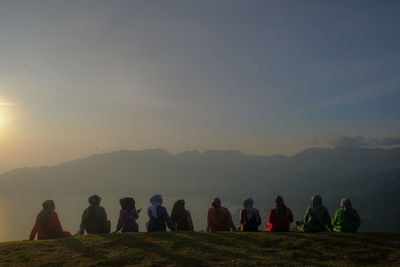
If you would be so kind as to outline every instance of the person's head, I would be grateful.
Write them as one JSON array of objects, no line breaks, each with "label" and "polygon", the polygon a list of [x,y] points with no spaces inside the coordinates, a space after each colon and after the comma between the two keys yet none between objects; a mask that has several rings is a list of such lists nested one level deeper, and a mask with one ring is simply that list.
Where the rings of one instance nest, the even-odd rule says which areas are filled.
[{"label": "person's head", "polygon": [[178,200],[174,203],[173,208],[171,214],[171,220],[176,223],[184,214],[185,210],[185,202],[183,199],[179,199],[181,200]]},{"label": "person's head", "polygon": [[178,200],[174,203],[173,208],[174,209],[176,208],[181,209],[185,209],[185,201],[183,199],[179,199],[181,200]]},{"label": "person's head", "polygon": [[350,200],[351,199],[346,198],[342,198],[344,199],[341,199],[340,205],[341,209],[345,210],[343,211],[348,211],[352,210],[352,204]]},{"label": "person's head", "polygon": [[124,197],[126,198],[121,198],[120,201],[121,208],[125,210],[129,211],[135,207],[135,200],[133,198],[129,197]]},{"label": "person's head", "polygon": [[274,203],[276,208],[282,208],[286,207],[282,196],[279,195],[275,197]]},{"label": "person's head", "polygon": [[163,201],[162,196],[159,194],[155,194],[157,195],[153,195],[150,199],[150,203],[153,205],[161,205]]},{"label": "person's head", "polygon": [[245,209],[253,207],[254,203],[253,199],[252,198],[248,198],[243,201],[243,206]]},{"label": "person's head", "polygon": [[49,219],[52,213],[55,209],[55,204],[53,200],[47,200],[42,203],[42,206],[43,208],[39,215],[39,223],[42,228],[43,228],[46,226]]},{"label": "person's head", "polygon": [[313,195],[315,196],[312,196],[311,201],[311,207],[315,209],[317,208],[321,208],[322,206],[322,200],[321,196],[317,195]]},{"label": "person's head", "polygon": [[89,197],[88,200],[89,204],[92,206],[99,206],[101,201],[101,197],[100,197],[97,195],[93,195]]},{"label": "person's head", "polygon": [[55,209],[55,204],[53,200],[47,200],[42,203],[43,210],[50,211],[54,211]]},{"label": "person's head", "polygon": [[221,201],[219,197],[215,197],[211,202],[211,206],[215,207],[213,208],[217,208],[221,207]]}]

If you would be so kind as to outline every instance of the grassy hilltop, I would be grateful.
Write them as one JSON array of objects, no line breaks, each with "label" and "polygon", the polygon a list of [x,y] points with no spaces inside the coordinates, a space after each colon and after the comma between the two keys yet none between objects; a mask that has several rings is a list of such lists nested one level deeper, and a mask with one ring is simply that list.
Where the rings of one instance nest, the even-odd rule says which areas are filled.
[{"label": "grassy hilltop", "polygon": [[292,232],[288,233],[238,233],[224,232],[216,233],[192,232],[168,232],[166,233],[146,233],[95,235],[88,235],[63,239],[43,241],[23,241],[0,243],[0,266],[122,266],[126,265],[179,266],[199,266],[222,265],[230,266],[299,265],[400,265],[400,234],[379,234],[375,233],[347,234],[328,233],[308,234]]}]

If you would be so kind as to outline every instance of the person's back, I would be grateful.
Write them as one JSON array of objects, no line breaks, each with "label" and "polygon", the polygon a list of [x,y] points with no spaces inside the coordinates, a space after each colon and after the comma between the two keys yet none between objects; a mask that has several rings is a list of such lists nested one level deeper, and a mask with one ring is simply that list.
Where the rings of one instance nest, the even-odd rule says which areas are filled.
[{"label": "person's back", "polygon": [[240,230],[243,232],[254,232],[258,231],[258,228],[261,223],[261,218],[258,210],[253,207],[254,203],[253,199],[251,198],[247,198],[243,203],[243,208],[240,213],[240,220],[241,226]]},{"label": "person's back", "polygon": [[221,203],[219,199],[220,198],[215,198],[211,203],[212,207],[209,208],[207,212],[207,231],[209,232],[220,231],[230,231],[231,229],[235,231],[236,229],[233,223],[231,214],[227,208],[223,207],[221,207]]},{"label": "person's back", "polygon": [[290,225],[293,221],[293,215],[292,211],[288,208],[284,209],[280,214],[276,208],[275,209],[271,209],[268,216],[268,226],[266,230],[269,231],[273,232],[277,231],[278,232],[285,231],[289,231],[290,229]]},{"label": "person's back", "polygon": [[290,225],[293,221],[293,215],[292,211],[288,208],[286,206],[282,197],[278,195],[275,199],[275,208],[271,209],[268,216],[268,225],[266,230],[264,231],[276,232],[290,231]]},{"label": "person's back", "polygon": [[85,230],[89,234],[95,234],[108,233],[110,232],[108,223],[107,218],[106,212],[104,208],[100,206],[89,206],[84,212],[82,218],[82,224],[81,229]]},{"label": "person's back", "polygon": [[90,206],[83,212],[80,228],[79,234],[84,234],[84,230],[89,234],[101,234],[110,232],[110,223],[107,219],[107,215],[105,209],[99,205],[101,200],[101,198],[96,195],[94,195],[89,198],[89,202]]},{"label": "person's back", "polygon": [[171,214],[171,219],[175,224],[176,230],[181,231],[194,231],[194,229],[191,215],[189,211],[185,209],[185,201],[182,199],[178,200],[174,204]]},{"label": "person's back", "polygon": [[137,232],[140,230],[136,221],[139,217],[139,213],[142,209],[136,210],[135,203],[134,199],[130,197],[126,198],[124,198],[120,199],[121,208],[119,217],[116,229],[117,232]]},{"label": "person's back", "polygon": [[352,208],[350,200],[345,198],[341,200],[341,208],[336,211],[334,216],[332,220],[333,231],[338,232],[357,232],[359,227],[361,223],[360,217],[357,211]]},{"label": "person's back", "polygon": [[34,240],[37,233],[38,240],[52,239],[65,237],[72,236],[69,232],[63,230],[61,225],[57,214],[54,210],[55,208],[54,201],[48,200],[43,203],[43,210],[39,213],[37,217],[29,238],[30,240]]},{"label": "person's back", "polygon": [[158,195],[155,195],[150,199],[151,205],[148,209],[148,212],[149,220],[146,225],[148,233],[149,232],[151,232],[166,231],[166,229],[167,225],[169,229],[173,231],[176,230],[174,223],[171,220],[165,207],[161,206],[162,202],[162,198],[161,195],[157,194]]},{"label": "person's back", "polygon": [[312,201],[311,207],[307,207],[306,213],[303,220],[304,221],[303,230],[306,232],[322,232],[330,230],[332,230],[331,219],[328,210],[322,205],[322,201],[321,197],[317,195],[318,196],[313,196]]}]

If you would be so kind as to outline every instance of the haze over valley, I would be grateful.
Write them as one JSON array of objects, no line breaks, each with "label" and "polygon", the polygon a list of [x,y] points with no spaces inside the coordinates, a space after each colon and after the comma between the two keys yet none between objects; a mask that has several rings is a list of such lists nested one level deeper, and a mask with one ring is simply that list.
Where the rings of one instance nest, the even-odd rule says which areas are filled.
[{"label": "haze over valley", "polygon": [[[10,229],[6,236],[2,236],[3,240],[25,239],[44,199],[54,199],[64,227],[74,233],[79,227],[81,213],[87,205],[87,196],[96,193],[103,197],[102,204],[106,207],[114,228],[119,210],[118,198],[130,195],[136,199],[138,207],[147,208],[149,196],[160,192],[164,197],[169,212],[175,200],[184,198],[193,214],[196,230],[205,230],[205,213],[211,199],[216,196],[221,197],[223,203],[231,209],[235,223],[239,225],[238,211],[244,198],[253,197],[265,221],[267,212],[273,205],[273,200],[276,195],[282,195],[295,214],[296,219],[301,219],[313,194],[320,194],[331,214],[338,208],[340,199],[344,197],[350,197],[362,218],[361,231],[400,231],[400,209],[395,205],[385,205],[399,202],[398,190],[400,190],[400,148],[386,149],[368,149],[353,147],[339,147],[331,149],[314,148],[305,150],[291,157],[279,155],[271,156],[259,156],[247,155],[235,150],[218,151],[210,150],[205,152],[189,151],[178,154],[171,154],[161,149],[137,151],[124,150],[100,154],[48,167],[15,169],[0,176],[0,192],[2,196],[2,215],[0,223]],[[140,220],[140,230],[144,232],[148,214],[142,212]]]}]

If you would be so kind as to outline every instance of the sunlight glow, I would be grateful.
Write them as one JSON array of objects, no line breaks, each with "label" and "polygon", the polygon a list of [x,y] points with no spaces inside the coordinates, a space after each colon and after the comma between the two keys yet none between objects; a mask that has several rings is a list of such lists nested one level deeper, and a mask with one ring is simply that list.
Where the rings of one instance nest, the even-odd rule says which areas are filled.
[{"label": "sunlight glow", "polygon": [[0,106],[15,106],[16,104],[15,103],[5,102],[0,102]]}]

